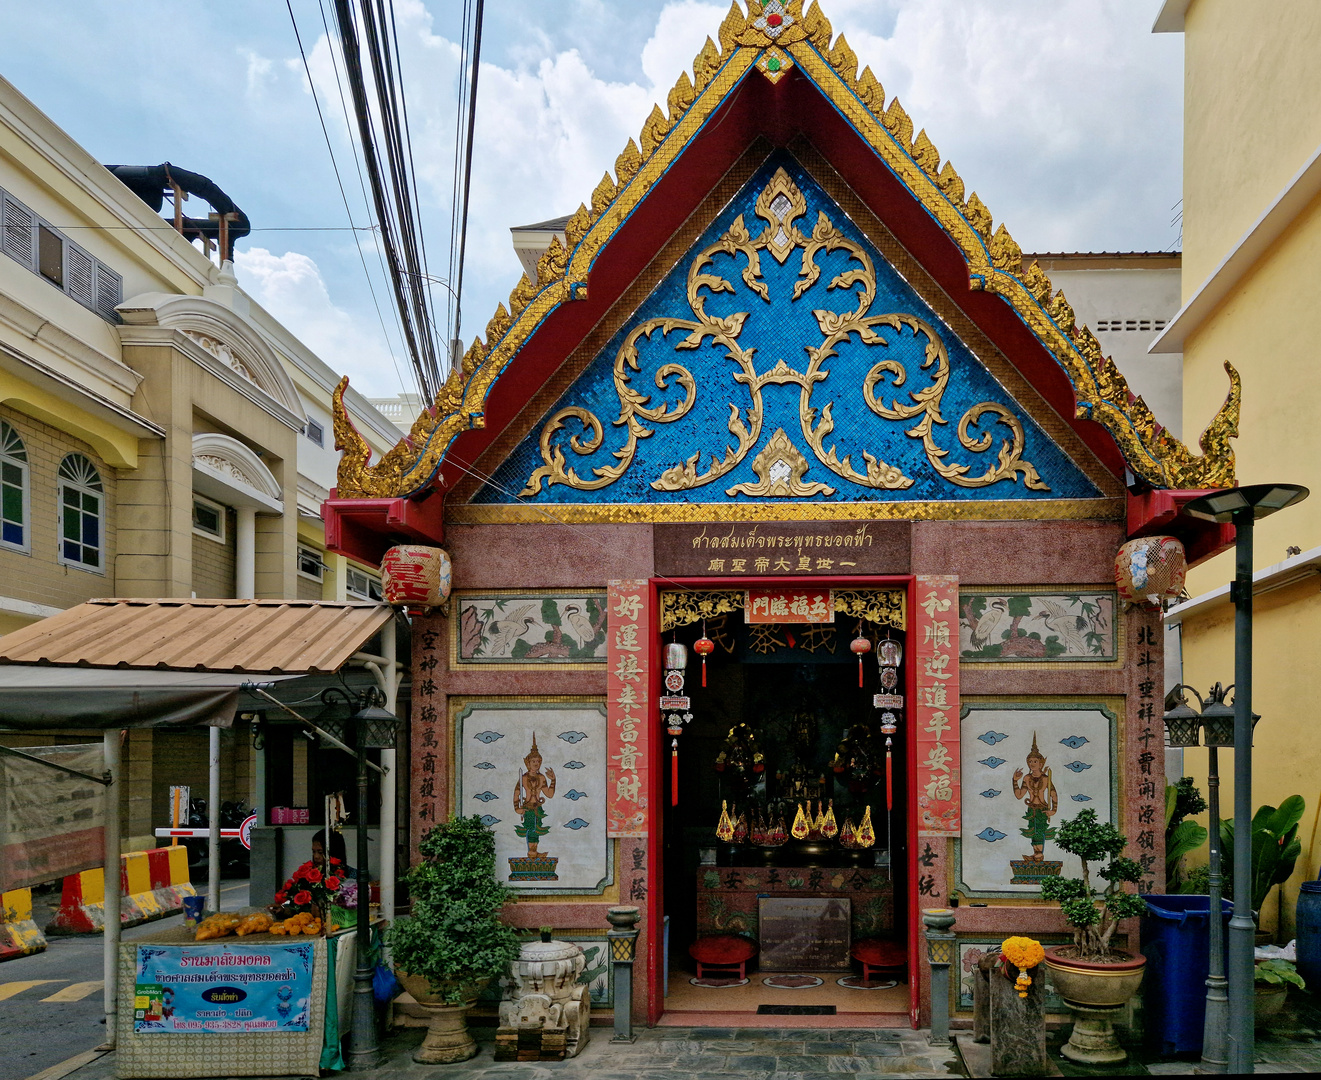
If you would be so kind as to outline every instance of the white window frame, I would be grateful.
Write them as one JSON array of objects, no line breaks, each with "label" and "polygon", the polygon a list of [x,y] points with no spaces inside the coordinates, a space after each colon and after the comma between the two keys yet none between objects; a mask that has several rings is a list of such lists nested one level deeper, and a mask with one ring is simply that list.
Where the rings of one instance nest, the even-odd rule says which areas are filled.
[{"label": "white window frame", "polygon": [[[56,530],[57,563],[85,572],[105,576],[107,556],[106,529],[106,492],[100,468],[85,454],[74,452],[64,455],[57,471]],[[89,495],[97,498],[98,514],[97,512],[99,542],[95,549],[99,557],[99,565],[93,566],[83,561],[69,558],[64,554],[65,539],[64,531],[65,492],[69,488],[84,496]],[[100,488],[71,480],[61,474],[66,464],[73,458],[81,458],[91,469]],[[79,503],[79,514],[83,513],[81,497]],[[80,539],[79,543],[81,547],[91,546],[83,544]]]},{"label": "white window frame", "polygon": [[220,523],[219,535],[212,533],[198,526],[194,521],[192,528],[193,534],[224,545],[228,541],[227,528],[227,507],[206,497],[193,493],[193,505],[200,504],[217,512]]},{"label": "white window frame", "polygon": [[30,472],[25,441],[17,428],[5,421],[0,421],[4,429],[9,429],[24,455],[21,459],[6,451],[6,441],[0,432],[0,463],[7,464],[19,469],[21,474],[22,520],[22,542],[18,544],[3,540],[3,530],[0,528],[0,548],[31,555],[31,493]]},{"label": "white window frame", "polygon": [[[346,567],[345,586],[345,595],[350,598],[372,602],[379,602],[382,598],[370,596],[370,587],[374,582],[379,592],[381,588],[381,583],[379,578],[360,568],[351,565]],[[354,574],[361,575],[367,583],[368,587],[366,593],[352,588],[351,583]]]},{"label": "white window frame", "polygon": [[[317,549],[307,545],[299,544],[297,549],[298,571],[299,576],[320,583],[324,581],[324,577],[327,567],[322,556],[322,552]],[[302,567],[302,562],[304,555],[315,557],[321,569],[321,573],[315,576],[304,571]]]}]

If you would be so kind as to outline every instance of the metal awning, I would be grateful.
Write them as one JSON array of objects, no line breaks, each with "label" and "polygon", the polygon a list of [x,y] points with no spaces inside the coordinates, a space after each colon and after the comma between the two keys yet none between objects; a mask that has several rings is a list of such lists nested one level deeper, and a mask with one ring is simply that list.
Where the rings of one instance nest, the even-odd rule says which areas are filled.
[{"label": "metal awning", "polygon": [[0,638],[0,665],[13,664],[264,674],[334,673],[391,619],[393,609],[381,603],[274,600],[190,599],[94,599]]}]

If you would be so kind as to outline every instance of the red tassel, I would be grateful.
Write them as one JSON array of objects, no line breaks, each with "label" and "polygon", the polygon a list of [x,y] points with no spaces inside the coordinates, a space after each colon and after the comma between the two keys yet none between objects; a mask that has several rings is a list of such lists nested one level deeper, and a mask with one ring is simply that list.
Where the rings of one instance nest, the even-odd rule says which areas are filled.
[{"label": "red tassel", "polygon": [[672,793],[671,806],[678,806],[678,800],[679,766],[678,760],[677,739],[672,741],[672,771],[671,779]]},{"label": "red tassel", "polygon": [[886,760],[886,787],[887,811],[892,810],[893,806],[892,777],[892,760],[890,752],[887,749]]},{"label": "red tassel", "polygon": [[864,688],[864,673],[863,662],[861,654],[858,659],[858,684],[859,688]]},{"label": "red tassel", "polygon": [[702,687],[706,688],[707,684],[706,671],[706,659],[703,655],[702,662]]}]

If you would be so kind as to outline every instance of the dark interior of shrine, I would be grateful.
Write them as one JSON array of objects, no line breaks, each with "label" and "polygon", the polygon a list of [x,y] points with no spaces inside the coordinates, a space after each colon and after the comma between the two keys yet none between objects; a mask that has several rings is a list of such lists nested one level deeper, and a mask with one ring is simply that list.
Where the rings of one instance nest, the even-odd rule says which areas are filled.
[{"label": "dark interior of shrine", "polygon": [[[841,616],[836,625],[747,624],[737,612],[706,621],[705,634],[716,646],[706,660],[706,687],[695,643],[705,632],[700,622],[663,634],[688,647],[684,694],[690,698],[691,717],[678,737],[677,805],[671,778],[675,736],[665,734],[664,911],[669,920],[669,986],[679,989],[685,1004],[667,1000],[667,1009],[692,1007],[755,1012],[773,988],[793,988],[796,1001],[824,1000],[837,987],[883,990],[895,986],[905,1000],[907,836],[906,713],[900,706],[877,707],[874,696],[904,694],[903,659],[885,673],[880,646],[888,637],[887,660],[904,651],[904,633]],[[691,950],[715,956],[717,938],[746,938],[756,949],[743,968],[699,965]],[[894,1008],[875,994],[850,993],[848,1011]],[[862,942],[884,942],[882,964],[863,969],[858,953]],[[859,686],[859,657],[851,646],[857,637],[867,637]],[[726,836],[719,839],[722,811],[727,814]],[[740,994],[722,992],[745,984]]]}]

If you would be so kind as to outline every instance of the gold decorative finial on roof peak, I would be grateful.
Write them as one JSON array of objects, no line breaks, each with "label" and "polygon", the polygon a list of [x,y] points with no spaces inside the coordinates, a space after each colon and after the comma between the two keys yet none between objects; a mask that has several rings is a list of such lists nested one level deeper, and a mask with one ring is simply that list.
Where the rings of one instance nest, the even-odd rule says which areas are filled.
[{"label": "gold decorative finial on roof peak", "polygon": [[1076,326],[1072,308],[1038,265],[1023,269],[1021,249],[1002,223],[996,228],[989,211],[922,131],[918,131],[896,96],[886,105],[884,87],[868,67],[858,72],[858,58],[842,34],[836,37],[817,0],[804,10],[804,0],[733,0],[714,42],[708,37],[694,61],[692,77],[684,70],[666,98],[667,111],[653,107],[635,144],[632,139],[609,171],[566,227],[566,244],[543,255],[535,283],[524,276],[511,294],[509,310],[499,304],[486,330],[486,340],[474,339],[461,363],[454,365],[434,405],[421,414],[409,435],[372,466],[370,448],[348,419],[341,386],[333,397],[336,448],[344,451],[338,473],[338,496],[348,498],[410,496],[431,485],[452,442],[466,429],[482,426],[486,398],[497,377],[545,318],[562,303],[588,299],[588,278],[598,255],[666,171],[755,67],[774,83],[793,66],[823,94],[954,242],[966,260],[970,289],[995,293],[1007,302],[1066,373],[1074,389],[1076,417],[1101,423],[1115,441],[1132,473],[1156,488],[1212,488],[1234,484],[1234,456],[1229,440],[1237,435],[1241,385],[1229,364],[1230,394],[1199,440],[1200,455],[1164,430],[1087,329]]}]

